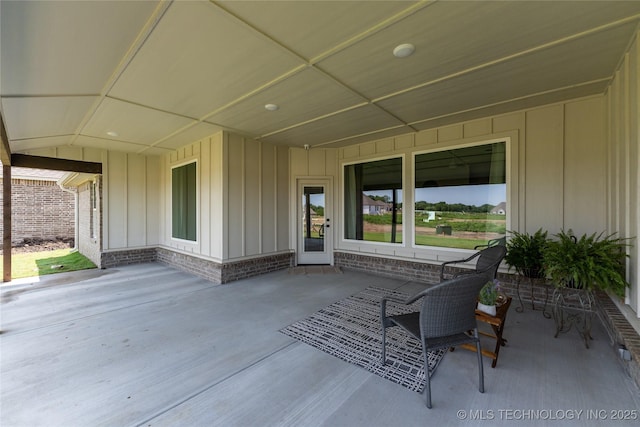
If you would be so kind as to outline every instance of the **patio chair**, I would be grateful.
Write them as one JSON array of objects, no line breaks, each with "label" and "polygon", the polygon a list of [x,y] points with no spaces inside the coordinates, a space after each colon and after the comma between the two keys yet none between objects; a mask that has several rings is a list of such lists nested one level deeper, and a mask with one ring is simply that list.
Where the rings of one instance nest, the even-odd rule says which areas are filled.
[{"label": "patio chair", "polygon": [[506,246],[506,236],[503,236],[503,237],[495,239],[490,239],[486,244],[481,245],[477,245],[473,248],[477,250],[477,249],[486,248],[498,245],[505,246]]},{"label": "patio chair", "polygon": [[466,259],[447,261],[441,264],[440,275],[440,281],[447,279],[445,276],[445,267],[452,264],[465,263],[477,258],[474,270],[460,271],[447,278],[453,278],[469,274],[483,274],[487,280],[491,280],[495,278],[500,264],[506,255],[506,247],[503,245],[495,245],[477,252]]},{"label": "patio chair", "polygon": [[[443,348],[449,348],[468,343],[475,343],[477,352],[479,375],[479,391],[484,394],[484,383],[482,355],[475,314],[478,293],[487,281],[486,276],[481,274],[463,276],[439,284],[425,290],[404,301],[400,301],[391,297],[383,298],[381,302],[382,346],[382,365],[386,364],[386,328],[398,326],[421,342],[424,360],[426,405],[428,409],[432,407],[430,377],[432,373],[429,369],[427,352]],[[386,312],[387,302],[392,301],[402,304],[410,304],[421,298],[423,299],[420,311],[407,314],[394,315],[388,316]]]}]

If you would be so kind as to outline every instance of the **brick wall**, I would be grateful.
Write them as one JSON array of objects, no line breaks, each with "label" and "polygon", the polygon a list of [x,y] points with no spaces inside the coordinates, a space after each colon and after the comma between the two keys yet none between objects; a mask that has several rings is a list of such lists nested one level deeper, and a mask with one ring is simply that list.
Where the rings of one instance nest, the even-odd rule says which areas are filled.
[{"label": "brick wall", "polygon": [[[54,240],[60,238],[72,240],[75,236],[75,216],[74,195],[60,189],[55,182],[49,181],[16,179],[12,179],[12,243],[19,243],[26,239],[37,239]],[[0,192],[0,215],[2,215],[2,192]],[[0,221],[0,233],[3,233],[3,225]]]},{"label": "brick wall", "polygon": [[78,240],[77,245],[79,252],[91,260],[94,264],[100,268],[102,267],[102,257],[101,252],[102,248],[101,241],[102,220],[101,197],[101,180],[99,176],[96,179],[97,188],[95,192],[95,209],[92,199],[92,182],[86,182],[78,187]]},{"label": "brick wall", "polygon": [[162,248],[157,248],[157,260],[182,270],[199,276],[215,283],[221,284],[288,268],[292,265],[294,253],[288,253],[269,255],[257,258],[232,262],[228,262],[223,264],[194,256],[185,254]]}]

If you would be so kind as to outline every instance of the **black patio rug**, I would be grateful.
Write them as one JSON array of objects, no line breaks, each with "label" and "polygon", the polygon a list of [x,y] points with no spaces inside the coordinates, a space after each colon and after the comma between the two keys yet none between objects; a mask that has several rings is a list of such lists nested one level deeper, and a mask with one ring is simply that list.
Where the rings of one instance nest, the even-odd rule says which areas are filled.
[{"label": "black patio rug", "polygon": [[[385,296],[393,296],[406,299],[407,295],[388,289],[370,287],[361,292],[332,304],[308,317],[283,328],[280,332],[343,360],[361,367],[373,373],[420,393],[424,386],[425,375],[423,367],[423,358],[420,342],[396,327],[387,329],[387,364],[383,366],[380,361],[381,349],[380,301]],[[387,314],[399,314],[408,312],[419,311],[421,301],[419,300],[411,306],[397,305],[388,301]],[[429,363],[432,374],[447,350],[429,352]]]}]

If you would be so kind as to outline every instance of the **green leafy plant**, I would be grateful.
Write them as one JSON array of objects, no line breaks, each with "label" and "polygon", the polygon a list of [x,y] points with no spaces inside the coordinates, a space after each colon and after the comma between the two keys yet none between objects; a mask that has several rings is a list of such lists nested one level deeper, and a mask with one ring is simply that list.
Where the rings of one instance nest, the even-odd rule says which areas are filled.
[{"label": "green leafy plant", "polygon": [[507,253],[505,257],[505,261],[509,266],[514,268],[518,274],[527,277],[544,277],[545,274],[543,262],[545,251],[549,242],[546,231],[539,229],[534,234],[522,233],[511,231],[512,236],[508,241],[506,245]]},{"label": "green leafy plant", "polygon": [[489,306],[496,305],[496,302],[500,294],[500,283],[496,280],[488,281],[481,289],[478,297],[478,301],[483,304]]},{"label": "green leafy plant", "polygon": [[558,238],[549,242],[544,254],[544,267],[546,272],[557,287],[570,287],[589,290],[599,289],[612,292],[621,297],[624,296],[625,288],[631,285],[626,281],[624,267],[625,259],[629,256],[625,250],[629,246],[628,239],[614,237],[615,233],[605,236],[603,231],[598,234],[584,235],[578,238],[577,238],[571,230],[554,235]]}]

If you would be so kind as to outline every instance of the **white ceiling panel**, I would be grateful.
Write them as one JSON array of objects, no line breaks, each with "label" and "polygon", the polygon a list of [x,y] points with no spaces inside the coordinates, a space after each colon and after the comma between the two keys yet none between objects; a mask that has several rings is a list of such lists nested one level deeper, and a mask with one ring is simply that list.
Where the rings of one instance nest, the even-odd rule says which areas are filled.
[{"label": "white ceiling panel", "polygon": [[174,2],[141,49],[110,92],[110,96],[195,118],[200,118],[241,96],[269,82],[303,63],[282,49],[230,17],[208,2]]},{"label": "white ceiling panel", "polygon": [[531,108],[542,105],[552,104],[558,102],[579,98],[589,95],[602,94],[606,87],[606,82],[599,82],[590,84],[579,86],[514,100],[513,99],[500,103],[487,106],[454,113],[425,120],[411,123],[412,127],[417,130],[425,130],[492,116]]},{"label": "white ceiling panel", "polygon": [[[640,2],[623,2],[618,9],[612,8],[605,2],[582,3],[578,9],[572,2],[480,2],[447,2],[437,3],[423,9],[402,21],[320,62],[318,66],[370,99],[376,99],[436,79],[478,66],[582,32],[593,26],[620,19],[629,13],[640,14]],[[392,55],[393,48],[402,43],[413,43],[417,48],[411,57],[398,59]],[[579,14],[582,19],[573,19],[573,14]]]},{"label": "white ceiling panel", "polygon": [[[604,93],[640,26],[640,1],[346,1],[334,2],[318,0],[292,1],[50,1],[0,1],[0,109],[14,153],[74,145],[158,155],[225,130],[277,144],[339,146],[435,126],[577,97]],[[400,60],[392,56],[392,49],[400,43],[416,44],[414,55]],[[273,113],[263,109],[267,102],[281,107]]]},{"label": "white ceiling panel", "polygon": [[75,96],[73,97],[34,97],[12,98],[2,98],[2,108],[7,124],[7,131],[9,138],[16,140],[21,139],[42,137],[56,135],[72,135],[76,133],[89,108],[99,99],[93,96]]},{"label": "white ceiling panel", "polygon": [[28,139],[13,142],[12,149],[15,152],[25,152],[30,150],[49,149],[70,145],[75,135],[62,135],[52,137]]},{"label": "white ceiling panel", "polygon": [[261,139],[268,142],[283,143],[295,146],[314,145],[333,140],[356,136],[361,134],[379,131],[394,127],[402,127],[403,123],[373,105],[366,105],[309,123]]},{"label": "white ceiling panel", "polygon": [[[628,28],[621,26],[540,51],[454,78],[446,80],[381,101],[378,104],[408,123],[419,121],[427,117],[433,117],[496,103],[601,79],[608,79],[610,69],[614,68],[623,51],[621,45],[627,38]],[[582,95],[591,95],[585,91]],[[614,50],[611,46],[619,47]]]},{"label": "white ceiling panel", "polygon": [[165,149],[176,149],[212,135],[223,130],[220,127],[206,123],[198,123],[183,130],[161,141],[154,146]]},{"label": "white ceiling panel", "polygon": [[103,138],[97,138],[81,135],[77,137],[77,138],[74,144],[75,146],[115,151],[130,153],[137,153],[148,148],[146,145],[120,141]]},{"label": "white ceiling panel", "polygon": [[[109,98],[105,98],[87,124],[82,130],[80,134],[98,138],[115,139],[139,144],[150,145],[163,137],[191,124],[195,123],[193,120],[164,112],[151,109]],[[107,132],[115,132],[117,136],[109,136]]]},{"label": "white ceiling panel", "polygon": [[414,6],[418,2],[400,1],[369,1],[363,6],[363,2],[355,1],[234,1],[215,2],[224,8],[304,58],[309,60],[363,33],[367,33],[373,27],[388,20],[392,16]]},{"label": "white ceiling panel", "polygon": [[[299,123],[366,102],[365,100],[339,84],[313,69],[305,70],[273,86],[222,111],[207,118],[211,123],[222,123],[231,128],[242,129],[256,136],[272,132]],[[280,106],[277,111],[267,111],[264,106],[270,103]]]},{"label": "white ceiling panel", "polygon": [[72,95],[99,94],[121,60],[156,7],[157,1],[126,2],[122,1],[2,1],[0,33],[0,59],[2,66],[0,89],[1,95]]}]

